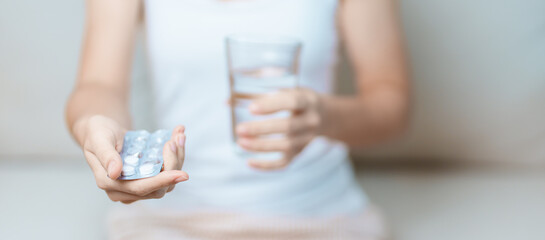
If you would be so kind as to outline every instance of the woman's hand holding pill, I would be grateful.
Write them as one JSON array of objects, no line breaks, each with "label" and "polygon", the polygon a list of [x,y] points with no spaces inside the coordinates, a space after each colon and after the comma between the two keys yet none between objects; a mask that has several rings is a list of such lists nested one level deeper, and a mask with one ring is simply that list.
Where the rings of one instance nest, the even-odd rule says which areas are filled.
[{"label": "woman's hand holding pill", "polygon": [[131,203],[135,201],[144,199],[161,198],[168,192],[172,190],[177,183],[188,180],[188,174],[180,170],[184,162],[185,141],[186,137],[184,133],[185,129],[182,125],[175,128],[169,141],[164,145],[163,150],[164,170],[157,175],[149,178],[134,180],[116,180],[121,175],[123,164],[120,154],[123,144],[124,135],[126,131],[115,121],[106,117],[100,116],[94,116],[85,120],[81,129],[84,133],[84,139],[82,147],[87,161],[93,172],[98,187],[104,190],[112,201],[120,201],[124,203]]},{"label": "woman's hand holding pill", "polygon": [[[261,115],[265,115],[283,111],[290,111],[292,115],[288,118],[272,119],[257,121],[240,123],[236,128],[236,133],[238,137],[237,143],[243,148],[250,151],[261,152],[283,152],[283,158],[274,161],[255,159],[249,159],[250,166],[260,169],[267,170],[271,170],[283,168],[288,165],[297,154],[301,152],[310,141],[319,134],[323,122],[323,118],[321,108],[321,97],[313,91],[308,89],[294,89],[290,90],[283,90],[276,93],[264,95],[254,100],[249,108],[252,114]],[[273,134],[277,134],[283,137],[277,138],[266,137]]]}]

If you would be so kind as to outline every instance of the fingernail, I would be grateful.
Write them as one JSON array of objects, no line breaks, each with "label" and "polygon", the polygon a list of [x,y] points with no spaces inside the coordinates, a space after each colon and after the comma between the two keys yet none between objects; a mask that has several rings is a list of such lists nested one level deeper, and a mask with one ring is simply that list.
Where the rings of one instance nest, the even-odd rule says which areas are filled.
[{"label": "fingernail", "polygon": [[188,177],[184,176],[181,176],[175,179],[176,184],[177,183],[182,182],[188,180]]},{"label": "fingernail", "polygon": [[169,142],[169,145],[172,152],[176,153],[176,147],[174,142]]},{"label": "fingernail", "polygon": [[240,125],[236,128],[236,132],[239,134],[246,134],[247,132],[247,127],[244,125]]},{"label": "fingernail", "polygon": [[113,174],[113,168],[115,165],[115,161],[111,160],[113,161],[110,161],[107,168],[108,176],[108,177],[113,178],[111,177]]},{"label": "fingernail", "polygon": [[260,165],[258,161],[251,159],[247,162],[250,167],[256,168],[260,168]]},{"label": "fingernail", "polygon": [[243,146],[248,146],[250,142],[251,141],[245,138],[242,138],[238,140],[239,144]]},{"label": "fingernail", "polygon": [[183,147],[185,143],[185,135],[180,135],[178,136],[177,137],[177,142],[179,147]]},{"label": "fingernail", "polygon": [[252,112],[259,112],[259,106],[258,108],[257,104],[253,104],[253,103],[249,106],[249,110]]}]

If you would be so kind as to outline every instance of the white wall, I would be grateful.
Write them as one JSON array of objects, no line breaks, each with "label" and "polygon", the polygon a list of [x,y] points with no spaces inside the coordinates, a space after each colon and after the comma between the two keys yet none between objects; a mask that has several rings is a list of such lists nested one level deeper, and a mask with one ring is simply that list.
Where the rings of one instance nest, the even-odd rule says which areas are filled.
[{"label": "white wall", "polygon": [[427,157],[436,158],[449,158],[459,160],[545,162],[545,0],[465,0],[447,1],[425,0],[402,1],[404,21],[413,69],[413,117],[411,127],[403,141],[371,151],[365,151],[366,155]]},{"label": "white wall", "polygon": [[[0,0],[0,156],[36,156],[51,158],[62,156],[81,156],[80,150],[70,137],[64,123],[64,106],[74,84],[78,63],[84,20],[84,0],[58,0],[44,1],[22,0]],[[136,83],[133,92],[140,94],[145,93],[145,74],[143,70],[142,51],[138,51],[133,78]],[[134,98],[134,104],[144,105],[143,109],[149,109],[148,96]],[[149,126],[144,114],[135,119],[135,126]]]},{"label": "white wall", "polygon": [[83,19],[83,2],[70,0],[40,1],[20,0],[16,1],[0,0],[0,116],[0,155],[35,154],[73,154],[77,152],[63,124],[63,104],[68,94],[75,76]]}]

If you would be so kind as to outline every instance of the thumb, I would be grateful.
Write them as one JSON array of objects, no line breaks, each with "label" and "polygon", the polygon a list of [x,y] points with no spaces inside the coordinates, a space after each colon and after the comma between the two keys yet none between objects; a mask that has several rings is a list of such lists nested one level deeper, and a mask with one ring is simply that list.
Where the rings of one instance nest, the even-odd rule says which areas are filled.
[{"label": "thumb", "polygon": [[110,178],[116,180],[121,174],[123,162],[119,153],[116,149],[116,145],[115,140],[109,142],[107,138],[100,138],[94,145],[94,153],[97,157]]}]

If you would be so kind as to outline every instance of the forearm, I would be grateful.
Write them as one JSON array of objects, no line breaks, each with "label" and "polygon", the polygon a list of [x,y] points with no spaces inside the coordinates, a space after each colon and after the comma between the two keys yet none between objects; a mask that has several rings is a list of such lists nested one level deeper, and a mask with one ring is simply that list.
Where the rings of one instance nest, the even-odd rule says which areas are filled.
[{"label": "forearm", "polygon": [[352,146],[368,146],[386,141],[402,133],[407,123],[408,107],[408,101],[407,97],[397,91],[392,91],[387,88],[352,97],[324,96],[321,97],[322,113],[323,118],[322,123],[322,130],[321,134],[334,139],[342,141]]},{"label": "forearm", "polygon": [[86,134],[85,125],[89,118],[96,116],[102,116],[107,117],[115,121],[128,130],[131,126],[130,115],[128,108],[128,93],[123,90],[117,90],[110,87],[94,83],[84,83],[77,86],[68,101],[66,108],[66,119],[68,127],[72,135],[81,146]]},{"label": "forearm", "polygon": [[323,113],[323,135],[343,141],[353,146],[367,146],[385,141],[401,133],[407,123],[409,103],[409,76],[403,40],[403,33],[400,22],[398,1],[392,0],[342,0],[339,9],[339,22],[344,43],[354,72],[358,95],[354,97],[322,97]]}]

